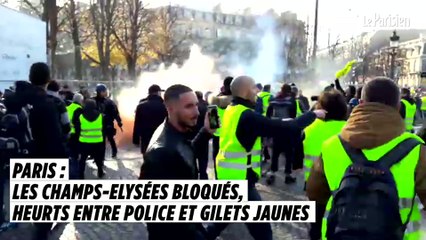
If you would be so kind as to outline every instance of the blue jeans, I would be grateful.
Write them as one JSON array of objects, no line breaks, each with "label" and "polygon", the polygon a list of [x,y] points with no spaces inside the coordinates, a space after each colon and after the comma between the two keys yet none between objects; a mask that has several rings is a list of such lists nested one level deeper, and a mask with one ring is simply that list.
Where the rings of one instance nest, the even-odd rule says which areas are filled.
[{"label": "blue jeans", "polygon": [[[256,240],[272,240],[273,236],[271,227],[270,223],[247,223],[245,224],[249,231],[252,237]],[[220,235],[223,230],[227,227],[229,223],[212,223],[208,225],[207,230],[208,236],[207,240],[213,240]],[[252,187],[249,183],[248,190],[248,201],[261,201],[261,197],[254,185]]]}]

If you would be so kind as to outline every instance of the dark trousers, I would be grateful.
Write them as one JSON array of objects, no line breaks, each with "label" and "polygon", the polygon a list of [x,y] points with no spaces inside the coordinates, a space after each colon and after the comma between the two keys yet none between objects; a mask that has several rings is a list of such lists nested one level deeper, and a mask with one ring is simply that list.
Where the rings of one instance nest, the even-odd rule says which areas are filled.
[{"label": "dark trousers", "polygon": [[[271,227],[270,223],[245,223],[252,237],[256,240],[272,240],[273,236]],[[207,240],[213,240],[220,235],[223,230],[227,227],[229,223],[210,223],[207,228]],[[254,185],[249,184],[248,189],[248,201],[261,201],[261,197]]]},{"label": "dark trousers", "polygon": [[207,171],[208,163],[208,158],[209,148],[208,144],[205,145],[197,149],[195,149],[195,154],[198,162],[199,174],[199,178],[202,179],[208,179]]},{"label": "dark trousers", "polygon": [[304,152],[303,143],[303,139],[300,135],[300,137],[296,138],[294,144],[294,158],[292,164],[292,169],[295,170],[299,169],[303,169]]},{"label": "dark trousers", "polygon": [[79,177],[80,179],[84,179],[85,168],[86,166],[86,161],[89,155],[94,157],[94,160],[98,168],[98,170],[102,168],[104,164],[105,146],[106,145],[103,142],[99,143],[80,143],[80,157],[78,167],[79,165]]},{"label": "dark trousers", "polygon": [[5,169],[5,160],[0,158],[0,226],[5,220],[5,216],[4,207],[5,209],[4,202],[5,188],[7,180],[7,173]]},{"label": "dark trousers", "polygon": [[50,230],[52,227],[53,223],[34,223],[35,231],[32,239],[35,240],[47,240],[48,238],[49,232],[50,234]]},{"label": "dark trousers", "polygon": [[323,219],[326,207],[326,205],[316,203],[316,218],[315,223],[311,223],[311,226],[309,230],[309,236],[311,240],[320,240],[321,238],[322,220]]},{"label": "dark trousers", "polygon": [[274,138],[273,140],[273,144],[271,164],[271,169],[269,169],[273,172],[277,172],[278,171],[279,163],[279,158],[282,152],[283,154],[284,152],[286,160],[285,165],[285,174],[291,174],[292,172],[292,168],[295,155],[295,149],[293,145],[289,142],[278,138]]},{"label": "dark trousers", "polygon": [[216,158],[218,154],[219,150],[219,137],[215,136],[213,136],[212,143],[212,156],[214,167],[215,175],[215,179],[217,179],[216,161]]},{"label": "dark trousers", "polygon": [[[117,153],[117,148],[116,143],[114,138],[115,134],[109,133],[107,133],[106,136],[106,138],[110,144],[112,153],[112,154],[114,157]],[[105,142],[105,147],[106,145],[106,140]]]},{"label": "dark trousers", "polygon": [[68,142],[68,147],[70,155],[69,160],[69,164],[70,168],[69,171],[69,178],[72,179],[78,179],[79,175],[78,166],[79,154],[80,156],[79,149],[79,144],[78,137],[76,137],[73,133],[70,138]]},{"label": "dark trousers", "polygon": [[262,154],[264,158],[264,160],[268,160],[272,158],[271,157],[269,153],[268,147],[265,145],[267,140],[266,138],[262,138]]}]

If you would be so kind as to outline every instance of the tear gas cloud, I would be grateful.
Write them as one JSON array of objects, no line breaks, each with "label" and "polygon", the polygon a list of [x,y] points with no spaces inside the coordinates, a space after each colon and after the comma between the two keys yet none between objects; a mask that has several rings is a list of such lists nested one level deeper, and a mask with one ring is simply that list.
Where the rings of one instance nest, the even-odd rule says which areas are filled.
[{"label": "tear gas cloud", "polygon": [[[287,63],[286,58],[288,50],[284,49],[285,41],[289,36],[283,32],[276,31],[277,25],[274,18],[266,14],[256,19],[256,26],[252,29],[251,33],[254,37],[253,41],[258,42],[257,49],[256,48],[257,55],[255,59],[249,63],[245,63],[247,59],[241,59],[237,54],[233,53],[229,57],[232,61],[231,72],[234,76],[243,75],[251,76],[257,83],[262,83],[262,85],[271,84],[281,79],[283,74],[287,71]],[[261,35],[259,37],[259,31]]]},{"label": "tear gas cloud", "polygon": [[[189,86],[195,91],[210,91],[217,93],[222,85],[222,75],[215,71],[215,64],[217,59],[202,54],[201,50],[198,46],[194,45],[191,49],[189,58],[181,68],[174,64],[167,69],[162,65],[156,72],[143,72],[139,78],[135,87],[123,89],[117,97],[120,113],[123,119],[125,125],[124,134],[118,137],[120,146],[123,143],[130,143],[131,136],[133,129],[134,112],[140,100],[148,95],[148,87],[154,84],[158,84],[161,88],[165,89],[174,84],[181,84]],[[250,37],[254,44],[256,54],[253,60],[244,59],[238,54],[238,50],[232,51],[225,56],[225,72],[229,72],[232,76],[247,75],[253,77],[257,83],[268,84],[272,84],[272,92],[274,93],[279,91],[283,77],[288,71],[288,66],[287,59],[290,36],[285,30],[276,31],[277,27],[275,20],[270,16],[265,14],[256,19],[256,24],[250,32]],[[331,80],[334,73],[327,78],[327,84],[304,85],[300,82],[299,87],[304,90],[304,95],[309,96],[308,94],[317,95]],[[236,46],[239,46],[238,39]]]},{"label": "tear gas cloud", "polygon": [[172,65],[166,69],[162,64],[157,72],[146,72],[142,73],[137,82],[135,87],[123,89],[118,95],[117,98],[120,114],[123,120],[124,128],[124,133],[120,133],[118,136],[118,144],[123,145],[131,144],[130,140],[133,129],[133,125],[135,110],[140,100],[148,95],[148,89],[151,85],[155,84],[159,85],[163,90],[175,84],[182,84],[188,86],[195,91],[207,91],[218,92],[222,84],[221,77],[218,73],[214,73],[214,66],[215,62],[213,58],[203,55],[200,48],[197,45],[192,46],[189,58],[181,68],[176,65]]}]

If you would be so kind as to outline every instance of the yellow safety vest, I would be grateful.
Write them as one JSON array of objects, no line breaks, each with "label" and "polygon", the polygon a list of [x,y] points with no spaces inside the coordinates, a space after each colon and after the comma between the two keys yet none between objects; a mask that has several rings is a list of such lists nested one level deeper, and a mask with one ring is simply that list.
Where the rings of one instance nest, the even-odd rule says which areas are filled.
[{"label": "yellow safety vest", "polygon": [[262,92],[264,91],[260,92],[259,92],[257,96],[262,99],[263,112],[262,115],[265,116],[266,116],[267,108],[268,108],[271,96],[272,96],[271,93],[267,92]]},{"label": "yellow safety vest", "polygon": [[[250,152],[247,152],[245,148],[241,144],[237,138],[236,133],[241,114],[245,111],[251,111],[253,110],[242,105],[230,106],[226,109],[223,117],[223,121],[219,144],[219,152],[216,158],[217,180],[243,180],[247,179],[247,171],[250,167],[260,178],[261,174],[261,139],[259,136],[256,140],[253,147]],[[248,163],[249,158],[251,158],[251,164]]]},{"label": "yellow safety vest", "polygon": [[81,125],[81,131],[80,135],[79,140],[82,143],[99,143],[103,142],[103,131],[102,133],[103,119],[102,114],[99,114],[99,116],[95,121],[91,122],[84,118],[83,114],[81,114],[79,118]]},{"label": "yellow safety vest", "polygon": [[426,111],[426,96],[425,96],[421,98],[422,102],[421,110],[424,111]]},{"label": "yellow safety vest", "polygon": [[[223,109],[219,107],[217,108],[220,121],[221,123],[223,118],[223,117],[225,110],[226,109]],[[215,136],[220,137],[220,129],[222,128],[218,128],[218,130],[217,128],[214,134]]]},{"label": "yellow safety vest", "polygon": [[71,130],[70,133],[73,134],[75,133],[75,128],[73,124],[73,118],[74,114],[77,109],[81,109],[82,108],[79,104],[73,103],[70,104],[70,105],[66,107],[67,111],[70,121]]},{"label": "yellow safety vest", "polygon": [[[398,193],[401,219],[403,224],[406,222],[412,205],[412,200],[415,193],[415,171],[420,155],[420,146],[417,146],[400,162],[392,166],[390,170],[394,178]],[[346,153],[337,135],[324,142],[322,149],[322,156],[325,174],[331,193],[337,190],[346,170],[352,163],[349,157]],[[424,143],[418,136],[410,133],[403,133],[402,135],[375,149],[361,150],[369,161],[376,161],[394,148],[400,143],[406,139],[411,138],[415,138]],[[415,201],[410,219],[404,236],[404,240],[420,240],[422,235],[420,230],[422,217],[418,205],[417,201]],[[327,224],[327,218],[332,205],[333,197],[330,197],[327,204],[325,214],[322,223],[322,237],[326,240]]]},{"label": "yellow safety vest", "polygon": [[414,119],[416,112],[416,105],[414,104],[410,104],[407,100],[403,99],[401,99],[401,102],[404,104],[405,108],[405,117],[404,119],[406,127],[406,131],[412,131],[414,128]]},{"label": "yellow safety vest", "polygon": [[319,158],[321,151],[321,147],[324,142],[331,137],[340,133],[347,121],[338,121],[332,120],[328,121],[324,121],[320,119],[316,119],[313,123],[304,130],[305,134],[305,138],[303,142],[304,150],[304,169],[305,181],[307,181],[309,177],[311,169],[315,161]]},{"label": "yellow safety vest", "polygon": [[303,113],[303,112],[300,106],[300,102],[297,98],[296,100],[296,112],[297,110],[296,115],[296,117],[298,117],[304,114]]}]

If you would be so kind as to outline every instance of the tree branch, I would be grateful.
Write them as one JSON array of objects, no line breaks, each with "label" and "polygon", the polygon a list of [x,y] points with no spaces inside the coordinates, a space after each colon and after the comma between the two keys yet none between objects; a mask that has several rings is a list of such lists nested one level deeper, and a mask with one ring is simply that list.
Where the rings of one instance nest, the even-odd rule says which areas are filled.
[{"label": "tree branch", "polygon": [[42,12],[34,6],[33,5],[30,1],[29,3],[29,0],[23,0],[23,4],[24,3],[41,18],[43,17],[43,12]]}]

